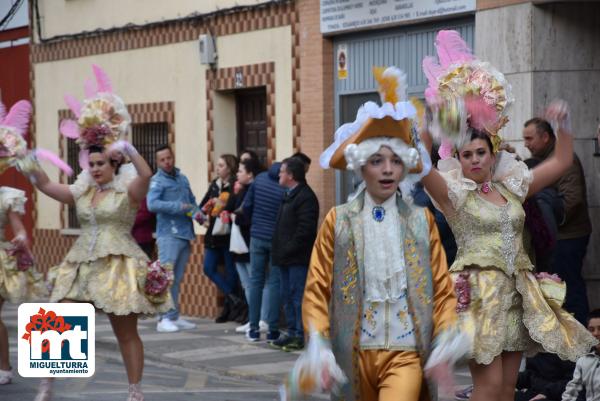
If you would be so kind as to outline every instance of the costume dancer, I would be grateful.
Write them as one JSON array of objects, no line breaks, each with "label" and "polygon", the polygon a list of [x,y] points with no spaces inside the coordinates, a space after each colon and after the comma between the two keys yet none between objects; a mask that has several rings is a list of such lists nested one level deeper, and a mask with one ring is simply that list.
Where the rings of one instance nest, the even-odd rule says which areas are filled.
[{"label": "costume dancer", "polygon": [[[152,173],[148,165],[131,144],[121,139],[129,129],[130,117],[122,100],[113,93],[107,76],[99,67],[93,66],[99,89],[81,105],[70,97],[67,104],[78,118],[77,122],[62,122],[60,132],[76,138],[81,147],[80,160],[89,173],[75,185],[68,185],[51,182],[41,169],[24,169],[39,190],[58,201],[71,205],[75,205],[82,232],[60,265],[53,267],[49,274],[54,283],[50,302],[90,302],[98,309],[107,313],[120,347],[129,382],[129,392],[128,401],[139,401],[144,399],[140,387],[144,361],[143,346],[137,331],[137,322],[139,314],[153,314],[167,311],[172,305],[168,289],[164,288],[160,295],[149,296],[147,288],[148,259],[130,234],[139,202],[145,197]],[[118,151],[129,158],[138,174],[115,174],[116,163],[112,160],[110,152]],[[51,399],[51,380],[45,379],[41,384],[36,401],[46,401]]]},{"label": "costume dancer", "polygon": [[[506,122],[506,108],[511,101],[510,88],[503,75],[487,63],[475,59],[456,31],[439,31],[436,42],[439,61],[428,57],[423,64],[430,83],[426,95],[435,112],[431,132],[442,140],[438,170],[433,169],[422,181],[437,208],[444,213],[456,238],[458,253],[451,269],[458,297],[459,320],[462,328],[473,336],[473,346],[470,366],[474,387],[471,401],[513,400],[517,375],[523,351],[530,354],[543,350],[573,361],[588,351],[597,341],[569,314],[561,309],[564,287],[548,278],[536,277],[532,272],[534,268],[523,247],[524,212],[522,204],[525,199],[557,180],[572,163],[573,143],[567,106],[564,102],[555,102],[548,109],[546,117],[555,124],[559,142],[554,155],[531,171],[511,154],[497,150],[501,140],[497,132]],[[451,158],[452,148],[456,148],[456,156]]]},{"label": "costume dancer", "polygon": [[[426,209],[410,205],[406,199],[412,186],[431,166],[423,166],[416,146],[413,125],[417,109],[409,102],[403,100],[406,86],[404,75],[399,69],[375,69],[382,93],[382,107],[370,101],[361,107],[354,122],[340,126],[335,135],[335,142],[321,155],[321,167],[352,170],[365,180],[350,201],[329,211],[321,227],[313,249],[304,296],[302,313],[306,331],[311,333],[307,349],[296,363],[282,397],[290,399],[304,393],[332,389],[332,382],[342,383],[343,373],[350,379],[331,398],[348,400],[415,401],[422,399],[437,399],[435,385],[424,377],[424,369],[444,369],[455,361],[470,347],[457,329],[456,301],[443,250],[433,215]],[[316,343],[321,349],[314,353]]]},{"label": "costume dancer", "polygon": [[[0,190],[0,311],[5,301],[17,304],[25,302],[46,300],[49,294],[42,275],[32,267],[33,263],[26,231],[21,216],[25,214],[25,204],[27,200],[24,191],[10,187],[2,186]],[[27,146],[24,136],[27,132],[31,110],[29,102],[23,100],[16,103],[7,114],[4,105],[0,103],[0,171],[3,172],[17,161],[16,154],[26,152]],[[5,325],[0,318],[0,385],[10,383],[13,376],[9,360],[9,350],[8,333]],[[6,223],[10,224],[14,236],[12,240],[8,242],[4,237]]]}]

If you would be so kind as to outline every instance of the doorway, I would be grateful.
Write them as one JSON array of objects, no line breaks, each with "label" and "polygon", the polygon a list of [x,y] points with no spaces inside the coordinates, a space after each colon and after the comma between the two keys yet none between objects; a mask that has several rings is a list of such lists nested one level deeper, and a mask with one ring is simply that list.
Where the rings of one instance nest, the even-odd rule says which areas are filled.
[{"label": "doorway", "polygon": [[268,149],[267,136],[266,91],[264,87],[255,89],[236,91],[237,138],[237,148],[239,154],[246,149],[256,152],[263,167],[267,168],[267,153]]}]

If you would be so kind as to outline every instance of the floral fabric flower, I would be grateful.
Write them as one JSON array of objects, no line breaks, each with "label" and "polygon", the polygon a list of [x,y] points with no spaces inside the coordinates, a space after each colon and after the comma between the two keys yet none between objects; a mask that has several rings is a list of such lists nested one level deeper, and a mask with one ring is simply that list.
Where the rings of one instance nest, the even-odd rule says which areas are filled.
[{"label": "floral fabric flower", "polygon": [[156,261],[148,263],[148,267],[144,282],[143,288],[146,296],[152,303],[162,303],[166,301],[168,294],[168,290],[173,281],[173,273],[171,264],[162,265],[157,259]]}]

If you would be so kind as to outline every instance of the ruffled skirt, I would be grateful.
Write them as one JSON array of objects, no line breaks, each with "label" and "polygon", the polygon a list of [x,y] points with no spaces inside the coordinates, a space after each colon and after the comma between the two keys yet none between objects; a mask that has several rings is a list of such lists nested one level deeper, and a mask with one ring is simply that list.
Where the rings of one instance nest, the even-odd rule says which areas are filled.
[{"label": "ruffled skirt", "polygon": [[[463,330],[472,336],[473,344],[472,357],[478,364],[489,364],[504,351],[522,351],[529,356],[542,351],[557,354],[560,358],[575,361],[580,356],[588,352],[598,342],[578,321],[556,303],[546,301],[535,277],[531,272],[522,270],[510,277],[500,270],[492,269],[466,268],[462,272],[469,272],[469,282],[471,289],[471,299],[468,308],[459,314],[459,321]],[[455,283],[459,273],[455,271],[451,274]]]},{"label": "ruffled skirt", "polygon": [[15,258],[8,255],[6,251],[0,249],[0,297],[8,302],[18,304],[25,302],[44,301],[48,299],[49,293],[43,275],[33,268],[23,271],[18,270]]},{"label": "ruffled skirt", "polygon": [[106,313],[112,313],[116,315],[126,315],[132,313],[148,315],[165,312],[174,307],[169,293],[165,303],[153,303],[147,299],[139,284],[145,276],[147,269],[146,261],[122,255],[110,255],[93,261],[77,263],[66,261],[50,270],[49,277],[53,283],[53,289],[49,302],[58,302],[64,299],[91,303]]}]

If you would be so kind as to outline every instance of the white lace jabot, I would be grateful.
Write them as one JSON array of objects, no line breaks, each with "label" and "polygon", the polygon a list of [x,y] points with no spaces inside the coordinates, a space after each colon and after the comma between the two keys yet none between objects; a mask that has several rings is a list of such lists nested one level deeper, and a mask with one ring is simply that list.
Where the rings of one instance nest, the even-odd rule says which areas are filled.
[{"label": "white lace jabot", "polygon": [[[364,242],[365,298],[367,302],[396,302],[406,289],[405,261],[404,257],[403,236],[404,228],[401,224],[397,207],[396,193],[382,204],[378,205],[365,190],[365,200],[362,212],[363,218]],[[383,221],[375,221],[372,212],[375,206],[382,206],[385,210]]]}]

